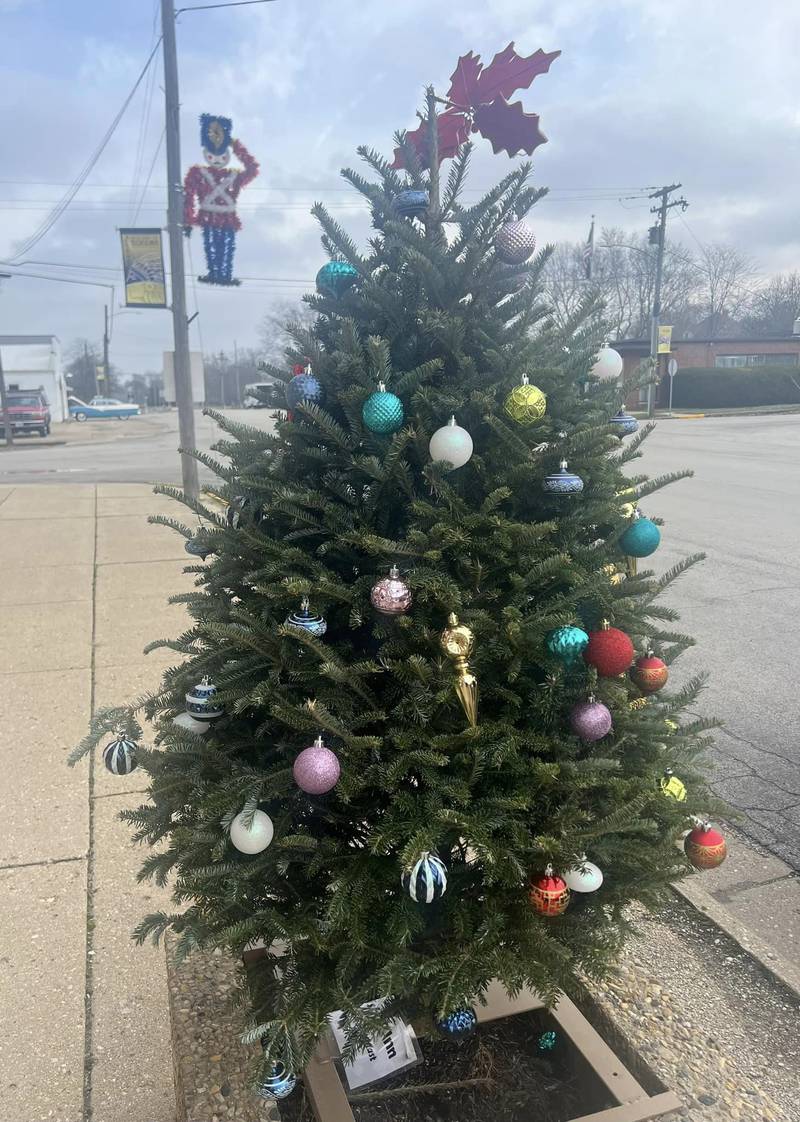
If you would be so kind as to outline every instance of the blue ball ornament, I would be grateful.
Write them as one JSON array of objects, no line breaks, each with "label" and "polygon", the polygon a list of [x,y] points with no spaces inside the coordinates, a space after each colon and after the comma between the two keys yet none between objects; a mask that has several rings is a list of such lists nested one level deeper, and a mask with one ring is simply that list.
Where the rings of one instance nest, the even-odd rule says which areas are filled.
[{"label": "blue ball ornament", "polygon": [[318,638],[323,637],[327,630],[327,623],[324,618],[311,612],[309,600],[306,596],[302,598],[300,612],[293,612],[285,619],[285,625],[308,633]]},{"label": "blue ball ornament", "polygon": [[421,218],[427,211],[429,204],[429,192],[421,189],[407,189],[400,192],[394,200],[394,208],[401,217],[410,219]]},{"label": "blue ball ornament", "polygon": [[544,491],[549,494],[562,495],[570,495],[582,492],[584,484],[580,476],[568,470],[567,460],[562,460],[559,471],[546,476],[542,485]]},{"label": "blue ball ornament", "polygon": [[401,875],[401,884],[415,902],[429,904],[442,898],[447,888],[447,871],[443,862],[436,856],[424,850],[410,868],[405,869]]},{"label": "blue ball ornament", "polygon": [[624,406],[610,419],[610,424],[613,425],[618,436],[622,438],[637,431],[639,427],[639,423],[637,419],[626,412]]},{"label": "blue ball ornament", "polygon": [[222,716],[224,711],[222,707],[215,698],[217,693],[216,687],[206,674],[201,681],[185,694],[186,712],[197,721],[210,723]]},{"label": "blue ball ornament", "polygon": [[582,654],[589,642],[589,636],[582,628],[572,625],[567,625],[552,631],[547,638],[547,646],[549,651],[562,660],[565,664],[570,665],[581,661]]},{"label": "blue ball ornament", "polygon": [[446,1037],[455,1040],[462,1039],[472,1033],[477,1026],[477,1018],[473,1008],[463,1008],[450,1013],[436,1022],[436,1026],[440,1033]]},{"label": "blue ball ornament", "polygon": [[336,261],[330,261],[320,269],[316,276],[316,287],[319,294],[339,298],[358,280],[358,272],[353,266],[346,262]]},{"label": "blue ball ornament", "polygon": [[619,545],[624,554],[631,557],[640,558],[646,557],[655,552],[659,545],[661,536],[658,526],[652,520],[640,515],[637,511],[633,520],[621,536],[619,540]]},{"label": "blue ball ornament", "polygon": [[362,418],[365,425],[372,433],[390,434],[399,430],[402,426],[404,419],[404,409],[402,401],[393,393],[386,391],[384,383],[379,383],[378,390],[370,395],[365,401],[362,408]]},{"label": "blue ball ornament", "polygon": [[294,411],[301,402],[321,403],[324,395],[323,387],[313,374],[309,365],[304,373],[295,375],[286,386],[286,398],[289,409]]},{"label": "blue ball ornament", "polygon": [[288,1071],[283,1063],[275,1061],[269,1074],[256,1088],[257,1095],[266,1100],[281,1100],[287,1098],[296,1088],[298,1081],[297,1077]]}]

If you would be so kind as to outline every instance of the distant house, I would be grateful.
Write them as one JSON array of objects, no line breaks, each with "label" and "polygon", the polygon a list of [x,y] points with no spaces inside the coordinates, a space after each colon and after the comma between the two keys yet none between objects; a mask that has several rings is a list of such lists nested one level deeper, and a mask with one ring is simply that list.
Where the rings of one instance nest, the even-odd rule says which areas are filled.
[{"label": "distant house", "polygon": [[[659,355],[661,377],[655,403],[657,407],[666,406],[668,399],[668,379],[665,375],[666,358],[673,357],[677,360],[679,370],[689,368],[746,368],[777,365],[800,366],[800,334],[779,337],[754,337],[673,339],[670,356]],[[623,356],[623,375],[627,376],[635,372],[641,361],[650,355],[650,339],[618,340],[611,345]],[[635,392],[628,400],[627,405],[634,408],[646,398],[646,390]]]},{"label": "distant house", "polygon": [[58,422],[66,420],[68,415],[67,388],[62,366],[61,349],[58,337],[54,335],[0,335],[0,354],[7,389],[34,390],[43,390],[49,403],[52,420]]}]

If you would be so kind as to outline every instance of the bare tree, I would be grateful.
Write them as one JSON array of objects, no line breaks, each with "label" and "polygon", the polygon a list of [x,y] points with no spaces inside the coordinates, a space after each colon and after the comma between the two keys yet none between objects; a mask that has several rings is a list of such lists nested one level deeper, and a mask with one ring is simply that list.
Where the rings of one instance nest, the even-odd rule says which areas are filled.
[{"label": "bare tree", "polygon": [[291,340],[286,329],[289,323],[298,323],[304,326],[311,327],[315,314],[301,299],[278,301],[265,313],[259,327],[259,337],[261,345],[261,358],[268,363],[279,366],[285,363],[284,353]]},{"label": "bare tree", "polygon": [[743,324],[748,333],[759,336],[780,335],[792,334],[795,322],[800,316],[800,272],[794,271],[771,278],[767,283],[752,294],[746,314],[743,318]]},{"label": "bare tree", "polygon": [[724,330],[729,332],[737,327],[737,321],[745,312],[753,296],[757,270],[753,260],[732,246],[716,243],[710,243],[701,247],[697,262],[699,281],[696,297],[696,303],[700,321],[695,328],[695,333],[714,339]]}]

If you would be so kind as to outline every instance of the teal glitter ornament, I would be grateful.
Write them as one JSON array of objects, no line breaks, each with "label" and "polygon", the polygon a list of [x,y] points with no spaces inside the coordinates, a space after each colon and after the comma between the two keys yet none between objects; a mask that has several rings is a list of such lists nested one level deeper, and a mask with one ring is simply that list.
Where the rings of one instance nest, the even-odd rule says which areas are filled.
[{"label": "teal glitter ornament", "polygon": [[548,1030],[541,1033],[537,1041],[537,1049],[541,1055],[555,1050],[559,1042],[557,1033],[553,1030]]},{"label": "teal glitter ornament", "polygon": [[589,636],[582,628],[572,625],[567,625],[550,632],[546,640],[548,649],[552,654],[559,658],[568,666],[581,661],[582,654],[589,642]]},{"label": "teal glitter ornament", "polygon": [[404,409],[401,399],[394,394],[387,391],[384,382],[379,382],[377,391],[371,394],[365,401],[362,408],[362,418],[365,425],[371,432],[382,434],[390,434],[399,430],[402,426],[404,418]]},{"label": "teal glitter ornament", "polygon": [[659,529],[655,523],[642,515],[637,508],[630,524],[619,539],[619,546],[623,553],[630,557],[641,558],[651,555],[658,548],[661,537]]},{"label": "teal glitter ornament", "polygon": [[316,287],[319,294],[340,298],[358,279],[358,272],[353,266],[346,262],[330,261],[320,269],[316,276]]}]

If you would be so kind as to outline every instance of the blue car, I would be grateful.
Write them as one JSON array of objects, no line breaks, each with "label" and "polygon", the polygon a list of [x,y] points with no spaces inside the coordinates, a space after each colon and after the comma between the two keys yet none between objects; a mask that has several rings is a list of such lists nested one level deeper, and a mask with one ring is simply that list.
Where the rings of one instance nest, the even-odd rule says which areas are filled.
[{"label": "blue car", "polygon": [[88,419],[119,419],[126,420],[141,413],[138,405],[125,403],[115,399],[97,396],[92,398],[88,404],[74,397],[69,398],[69,412],[71,417],[78,421],[84,421]]}]

